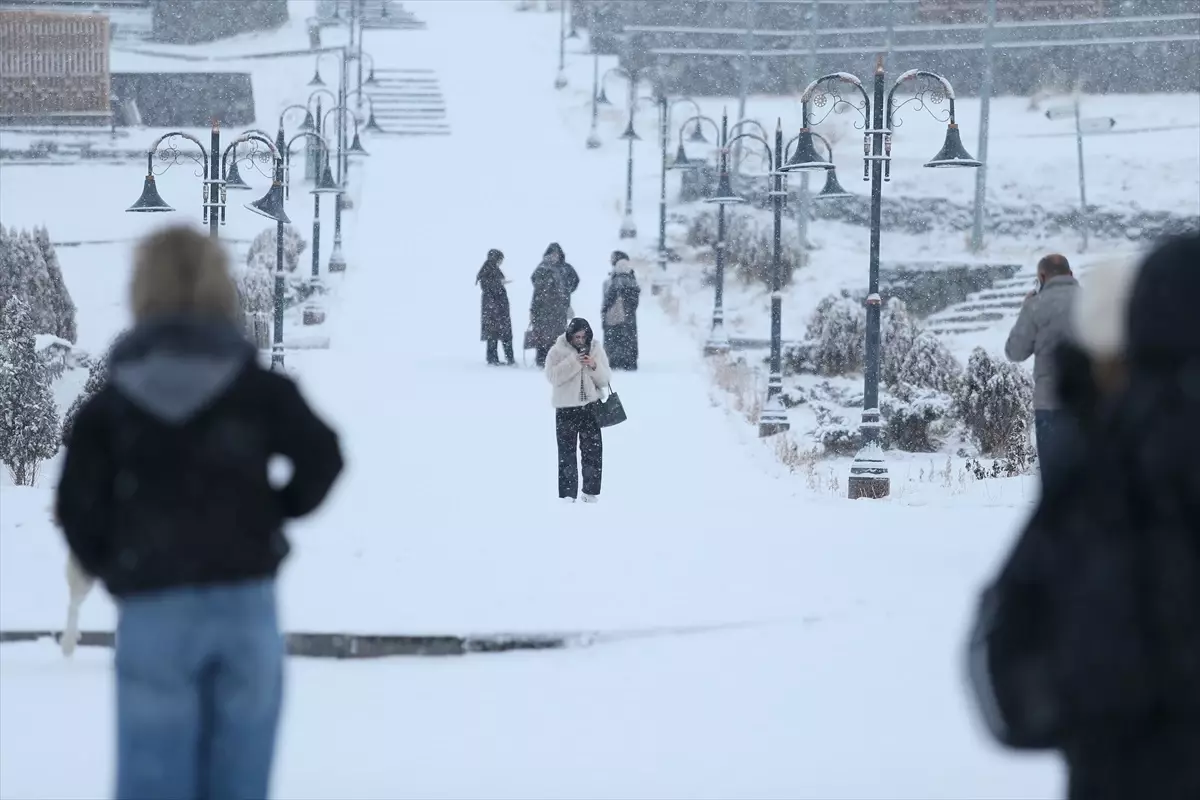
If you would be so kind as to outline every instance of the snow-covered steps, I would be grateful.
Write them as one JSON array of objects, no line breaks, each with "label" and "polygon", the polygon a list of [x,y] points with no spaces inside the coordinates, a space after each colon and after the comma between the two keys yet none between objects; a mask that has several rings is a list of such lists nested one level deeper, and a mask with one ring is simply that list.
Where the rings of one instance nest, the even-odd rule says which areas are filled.
[{"label": "snow-covered steps", "polygon": [[401,135],[449,135],[450,128],[446,120],[446,106],[440,83],[435,71],[428,69],[390,69],[380,68],[375,71],[375,83],[364,88],[377,121],[386,133]]}]

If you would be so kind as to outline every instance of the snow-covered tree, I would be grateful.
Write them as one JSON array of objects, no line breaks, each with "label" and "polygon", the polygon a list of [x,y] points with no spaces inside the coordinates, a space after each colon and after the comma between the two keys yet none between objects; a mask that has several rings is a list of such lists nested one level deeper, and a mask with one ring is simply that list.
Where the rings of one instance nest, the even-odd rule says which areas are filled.
[{"label": "snow-covered tree", "polygon": [[68,437],[75,418],[85,402],[100,391],[108,381],[108,361],[109,355],[106,351],[101,357],[94,360],[89,367],[88,377],[82,391],[71,404],[63,418],[62,429],[62,438],[64,442]]},{"label": "snow-covered tree", "polygon": [[[252,270],[257,269],[274,273],[276,266],[276,226],[272,225],[256,236],[250,246],[247,256],[247,267]],[[300,256],[307,250],[308,243],[292,226],[285,225],[283,241],[284,271],[291,273],[298,269]]]},{"label": "snow-covered tree", "polygon": [[881,382],[887,386],[893,385],[900,380],[900,367],[903,359],[910,349],[919,334],[920,329],[909,313],[906,304],[898,298],[891,298],[882,311],[881,320]]},{"label": "snow-covered tree", "polygon": [[971,354],[966,371],[954,399],[954,411],[970,432],[983,454],[1004,456],[1011,450],[1021,448],[1027,442],[1032,425],[1032,400],[1033,386],[1031,378],[1015,364],[995,359],[982,348],[978,347]]},{"label": "snow-covered tree", "polygon": [[265,269],[260,266],[248,265],[236,278],[243,309],[247,315],[270,312],[274,309],[275,279],[273,271]]},{"label": "snow-covered tree", "polygon": [[865,312],[861,304],[845,294],[829,296],[821,300],[807,326],[806,339],[813,343],[811,358],[817,374],[829,376],[844,375],[862,370],[865,335]]},{"label": "snow-covered tree", "polygon": [[65,282],[55,249],[50,239],[48,231],[45,227],[38,227],[34,229],[34,239],[42,255],[46,267],[49,293],[46,299],[51,313],[55,317],[57,326],[55,331],[46,331],[72,343],[77,342],[76,309]]},{"label": "snow-covered tree", "polygon": [[955,393],[962,379],[962,366],[941,339],[928,331],[920,331],[900,356],[894,382],[909,384],[916,387],[931,389],[950,394]]},{"label": "snow-covered tree", "polygon": [[0,459],[9,469],[16,485],[34,485],[39,464],[56,453],[59,445],[59,424],[48,373],[35,348],[35,333],[28,307],[21,299],[13,297],[5,303],[2,336],[7,354],[3,380],[0,384]]}]

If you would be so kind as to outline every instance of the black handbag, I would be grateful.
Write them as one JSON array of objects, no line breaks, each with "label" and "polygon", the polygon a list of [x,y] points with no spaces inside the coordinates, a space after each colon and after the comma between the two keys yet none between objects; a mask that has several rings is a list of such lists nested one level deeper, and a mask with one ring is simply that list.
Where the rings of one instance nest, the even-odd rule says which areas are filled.
[{"label": "black handbag", "polygon": [[612,427],[627,420],[627,415],[620,398],[616,392],[612,390],[610,385],[608,397],[597,401],[590,404],[594,416],[600,428]]}]

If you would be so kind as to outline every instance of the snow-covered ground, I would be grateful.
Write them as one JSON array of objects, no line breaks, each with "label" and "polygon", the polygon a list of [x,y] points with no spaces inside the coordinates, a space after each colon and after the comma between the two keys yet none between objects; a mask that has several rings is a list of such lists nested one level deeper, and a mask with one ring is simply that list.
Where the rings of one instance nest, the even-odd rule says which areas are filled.
[{"label": "snow-covered ground", "polygon": [[[606,433],[604,493],[597,506],[562,506],[556,501],[554,439],[548,386],[536,370],[485,368],[474,276],[489,247],[504,249],[517,336],[525,326],[530,273],[548,242],[558,240],[581,275],[578,312],[593,315],[619,222],[620,179],[609,149],[590,152],[552,87],[557,19],[518,16],[508,2],[406,2],[430,26],[423,32],[369,31],[366,42],[380,66],[436,68],[454,121],[451,137],[374,142],[359,185],[351,262],[326,323],[331,349],[288,354],[306,395],[340,428],[350,468],[326,509],[292,530],[295,552],[280,581],[287,629],[417,634],[643,629],[728,623],[741,629],[548,653],[366,663],[292,661],[276,792],[280,797],[1052,797],[1060,790],[1060,768],[1052,758],[1015,758],[996,749],[973,724],[961,681],[962,646],[976,591],[1001,556],[1032,498],[1025,482],[960,483],[956,477],[900,481],[890,501],[848,503],[839,489],[788,474],[715,397],[693,335],[650,301],[641,313],[642,370],[616,379],[631,420]],[[112,732],[110,655],[85,649],[68,663],[49,644],[0,646],[0,798],[100,797],[109,791]],[[47,515],[57,464],[49,463],[37,488],[0,487],[0,629],[57,628],[64,610],[63,546]],[[105,179],[83,167],[26,174],[6,167],[0,182],[6,224],[48,223],[55,239],[130,238],[162,222],[122,212],[141,186],[136,168],[122,170],[129,200],[100,204]],[[80,310],[80,341],[100,342],[118,328],[127,257],[121,243],[96,256],[94,271],[63,248],[64,272]],[[96,595],[82,610],[84,629],[111,629],[116,612],[106,597]],[[249,240],[259,225],[233,209],[228,236]],[[197,181],[162,184],[167,201],[200,196]],[[287,212],[300,221],[312,201],[294,193]],[[73,753],[70,770],[46,754]]]}]

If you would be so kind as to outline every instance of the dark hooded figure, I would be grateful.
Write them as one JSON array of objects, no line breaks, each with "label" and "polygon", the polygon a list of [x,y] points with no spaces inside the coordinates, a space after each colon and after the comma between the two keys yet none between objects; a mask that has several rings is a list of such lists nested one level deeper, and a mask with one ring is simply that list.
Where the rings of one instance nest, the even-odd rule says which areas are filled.
[{"label": "dark hooded figure", "polygon": [[612,368],[622,370],[636,370],[638,363],[638,335],[636,314],[640,296],[640,289],[627,255],[621,251],[614,251],[610,258],[612,272],[604,283],[601,308],[603,338]]},{"label": "dark hooded figure", "polygon": [[579,280],[574,268],[566,262],[562,249],[557,243],[551,243],[546,250],[542,260],[532,273],[533,294],[531,302],[529,331],[526,346],[536,349],[536,362],[539,367],[544,367],[547,354],[571,318],[571,295],[578,286]]},{"label": "dark hooded figure", "polygon": [[481,340],[486,342],[486,361],[488,365],[499,365],[498,343],[503,343],[508,366],[515,364],[512,336],[512,330],[509,300],[505,286],[507,282],[501,268],[504,258],[503,253],[496,249],[490,249],[485,262],[478,272],[476,283],[481,287]]},{"label": "dark hooded figure", "polygon": [[1069,773],[1068,800],[1186,800],[1200,797],[1200,529],[1200,428],[1200,329],[1195,324],[1194,298],[1200,293],[1200,236],[1193,235],[1164,242],[1143,262],[1134,280],[1125,317],[1127,328],[1119,380],[1105,388],[1071,389],[1065,399],[1085,422],[1083,435],[1056,479],[1046,483],[1041,500],[995,582],[983,595],[971,647],[971,678],[986,720],[1000,742],[1021,749],[1056,749],[1064,755]]},{"label": "dark hooded figure", "polygon": [[[289,551],[284,522],[309,514],[321,504],[343,467],[337,435],[310,409],[292,379],[259,366],[256,351],[236,325],[237,295],[222,246],[199,231],[180,225],[153,234],[137,246],[131,295],[134,326],[111,350],[108,381],[81,406],[69,431],[54,511],[73,557],[85,573],[103,581],[119,607],[115,661],[117,736],[116,796],[124,798],[211,797],[270,797],[269,781],[281,709],[284,649],[276,609],[275,574]],[[278,455],[291,463],[288,479],[274,482],[267,466]]]}]

